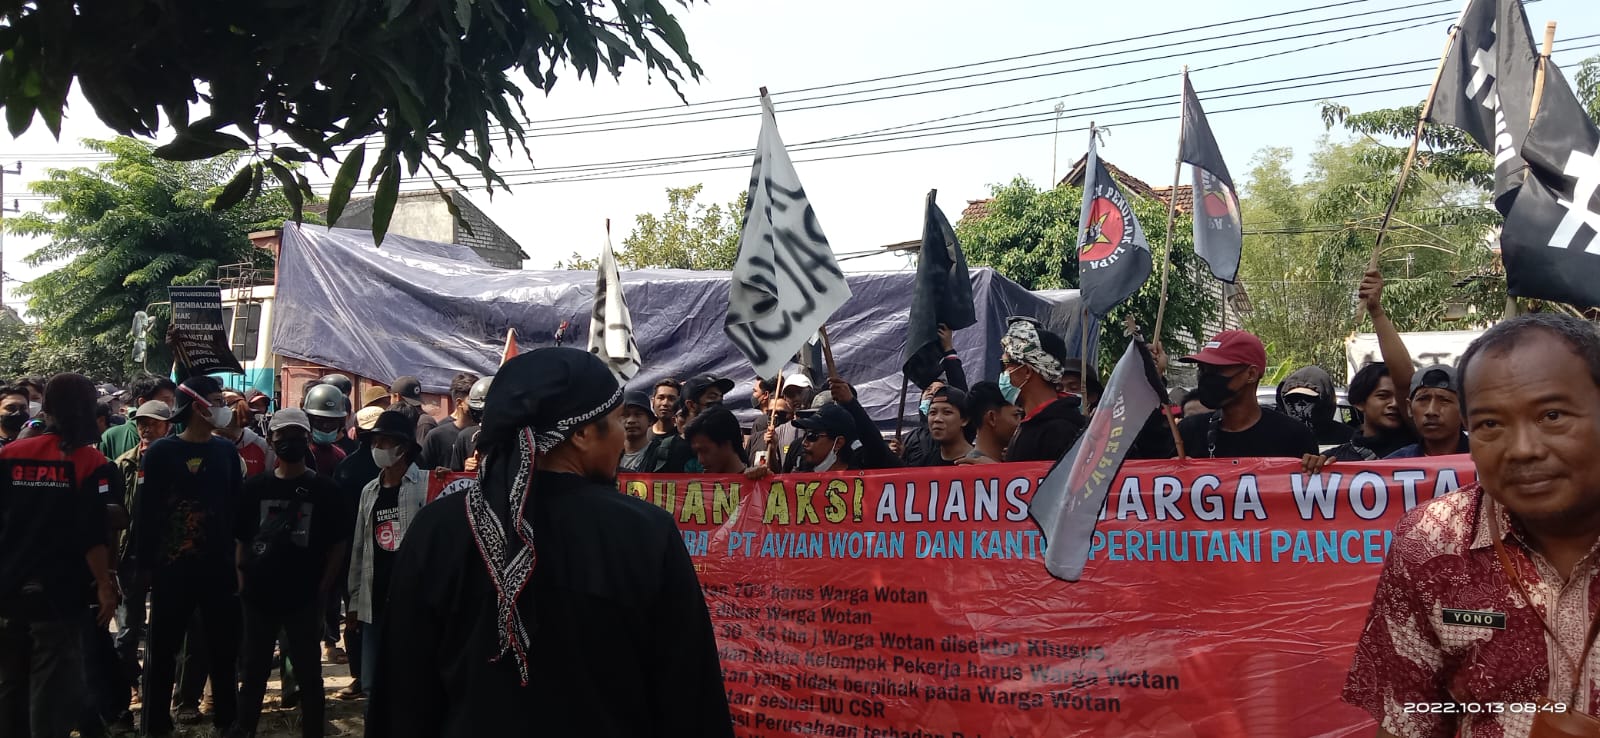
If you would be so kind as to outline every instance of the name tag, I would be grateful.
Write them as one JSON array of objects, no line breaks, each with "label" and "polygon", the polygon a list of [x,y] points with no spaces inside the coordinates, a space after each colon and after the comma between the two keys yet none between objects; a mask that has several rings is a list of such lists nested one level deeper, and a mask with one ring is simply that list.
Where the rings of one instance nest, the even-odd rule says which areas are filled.
[{"label": "name tag", "polygon": [[1506,617],[1505,613],[1451,609],[1442,609],[1441,616],[1443,624],[1478,627],[1485,627],[1500,630],[1506,630]]}]

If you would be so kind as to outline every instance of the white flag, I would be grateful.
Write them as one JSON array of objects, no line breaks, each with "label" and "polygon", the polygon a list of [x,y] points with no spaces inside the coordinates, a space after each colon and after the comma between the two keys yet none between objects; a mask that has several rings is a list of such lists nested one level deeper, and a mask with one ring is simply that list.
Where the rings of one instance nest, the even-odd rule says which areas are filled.
[{"label": "white flag", "polygon": [[633,334],[631,315],[624,300],[619,269],[614,256],[608,230],[598,269],[594,303],[590,324],[589,351],[604,360],[624,385],[639,371],[641,364],[640,355]]},{"label": "white flag", "polygon": [[724,333],[749,359],[761,378],[775,377],[783,366],[852,294],[816,218],[778,132],[770,99],[762,94],[763,120],[751,175],[745,220],[731,282]]}]

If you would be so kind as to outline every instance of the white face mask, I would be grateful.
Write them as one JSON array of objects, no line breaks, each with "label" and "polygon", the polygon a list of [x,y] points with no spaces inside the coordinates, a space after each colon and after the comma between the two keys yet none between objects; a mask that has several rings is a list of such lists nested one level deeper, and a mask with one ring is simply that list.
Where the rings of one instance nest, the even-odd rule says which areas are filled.
[{"label": "white face mask", "polygon": [[40,402],[34,401],[30,401],[28,404],[28,413],[30,417],[39,415],[42,410],[42,406]]},{"label": "white face mask", "polygon": [[834,465],[837,461],[837,455],[835,450],[830,449],[828,455],[816,466],[815,471],[822,472],[831,470]]},{"label": "white face mask", "polygon": [[221,429],[225,429],[231,426],[233,415],[232,409],[226,406],[222,406],[212,408],[211,413],[211,420],[213,427]]},{"label": "white face mask", "polygon": [[400,460],[402,455],[399,449],[388,448],[386,449],[373,448],[371,451],[372,458],[375,464],[381,469],[390,467]]}]

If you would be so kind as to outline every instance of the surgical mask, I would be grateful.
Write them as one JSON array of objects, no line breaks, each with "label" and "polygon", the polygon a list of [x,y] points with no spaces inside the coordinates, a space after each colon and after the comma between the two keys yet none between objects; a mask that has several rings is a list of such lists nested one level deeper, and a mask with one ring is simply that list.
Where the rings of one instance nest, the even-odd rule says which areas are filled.
[{"label": "surgical mask", "polygon": [[1009,372],[1003,369],[997,381],[999,388],[1007,402],[1015,404],[1020,393],[1020,388],[1013,385],[1011,379]]},{"label": "surgical mask", "polygon": [[28,405],[28,413],[30,417],[39,415],[42,410],[42,406],[40,402],[36,401],[30,401]]},{"label": "surgical mask", "polygon": [[307,457],[309,450],[303,441],[293,440],[289,441],[281,441],[274,444],[274,451],[277,457],[289,463],[300,463]]},{"label": "surgical mask", "polygon": [[233,412],[231,408],[224,406],[219,407],[213,407],[211,411],[211,423],[216,428],[228,428],[232,424]]},{"label": "surgical mask", "polygon": [[371,453],[373,461],[380,469],[387,468],[393,465],[400,459],[402,455],[400,450],[395,448],[382,449],[376,448],[372,448]]},{"label": "surgical mask", "polygon": [[311,435],[313,441],[318,444],[327,445],[335,443],[339,437],[338,431],[313,431]]},{"label": "surgical mask", "polygon": [[920,403],[919,408],[920,412],[923,416],[927,416],[929,414],[931,407],[931,399],[923,399]]},{"label": "surgical mask", "polygon": [[831,470],[837,459],[837,455],[835,450],[830,449],[826,457],[815,467],[815,471],[824,471]]},{"label": "surgical mask", "polygon": [[1209,408],[1220,409],[1237,393],[1229,386],[1233,377],[1221,374],[1204,374],[1199,377],[1198,385],[1196,389],[1196,399]]},{"label": "surgical mask", "polygon": [[29,416],[24,412],[16,412],[0,415],[0,428],[2,428],[8,433],[14,436],[21,431]]}]

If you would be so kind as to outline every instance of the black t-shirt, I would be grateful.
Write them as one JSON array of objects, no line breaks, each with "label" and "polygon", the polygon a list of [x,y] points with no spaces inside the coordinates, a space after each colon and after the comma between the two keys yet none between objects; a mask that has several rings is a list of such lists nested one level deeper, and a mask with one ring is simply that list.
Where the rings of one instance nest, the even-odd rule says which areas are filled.
[{"label": "black t-shirt", "polygon": [[439,425],[428,434],[421,444],[422,449],[417,461],[419,468],[430,471],[436,468],[449,466],[452,459],[455,442],[462,431],[452,419]]},{"label": "black t-shirt", "polygon": [[399,487],[380,487],[373,509],[373,557],[372,602],[374,613],[382,613],[387,602],[391,575],[400,541],[399,526],[400,510],[398,501]]},{"label": "black t-shirt", "polygon": [[472,456],[476,449],[476,440],[481,426],[474,425],[461,429],[454,440],[448,464],[443,464],[453,471],[465,471],[464,465],[466,460]]},{"label": "black t-shirt", "polygon": [[[1267,408],[1261,408],[1262,416],[1255,425],[1243,431],[1229,432],[1220,428],[1220,413],[1214,412],[1188,418],[1181,422],[1179,428],[1187,456],[1191,458],[1232,458],[1249,457],[1296,458],[1319,452],[1315,436],[1302,422]],[[1215,428],[1215,453],[1211,449],[1211,430]]]},{"label": "black t-shirt", "polygon": [[84,553],[109,541],[104,517],[107,504],[122,504],[122,479],[93,445],[74,450],[70,455],[60,452],[60,437],[52,433],[8,443],[0,457],[0,560],[0,617],[33,621],[62,620],[83,614],[90,601],[92,579]]},{"label": "black t-shirt", "polygon": [[134,523],[134,540],[140,567],[150,571],[180,562],[202,568],[210,584],[232,586],[235,550],[232,535],[243,476],[243,462],[233,442],[214,437],[202,443],[192,443],[175,436],[157,440],[142,454],[144,480],[140,488],[139,514]]},{"label": "black t-shirt", "polygon": [[283,479],[270,472],[254,476],[245,482],[235,528],[235,538],[245,545],[245,557],[239,566],[244,575],[243,598],[254,606],[280,612],[292,611],[316,601],[331,549],[348,540],[355,523],[339,487],[331,479],[309,472],[297,478]]}]

